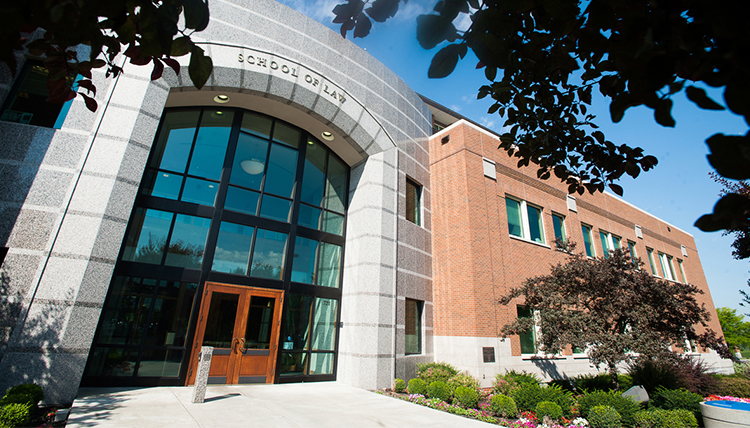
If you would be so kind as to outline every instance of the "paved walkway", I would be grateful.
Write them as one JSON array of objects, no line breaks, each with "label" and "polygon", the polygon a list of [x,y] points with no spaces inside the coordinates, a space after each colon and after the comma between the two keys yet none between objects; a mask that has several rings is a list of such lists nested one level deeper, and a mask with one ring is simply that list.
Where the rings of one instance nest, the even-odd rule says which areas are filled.
[{"label": "paved walkway", "polygon": [[488,428],[487,424],[334,382],[317,382],[294,384],[226,386],[208,386],[205,404],[191,404],[193,387],[117,388],[81,388],[72,408],[67,428],[96,427],[140,428],[149,427],[204,427],[257,426],[286,428],[399,427]]}]

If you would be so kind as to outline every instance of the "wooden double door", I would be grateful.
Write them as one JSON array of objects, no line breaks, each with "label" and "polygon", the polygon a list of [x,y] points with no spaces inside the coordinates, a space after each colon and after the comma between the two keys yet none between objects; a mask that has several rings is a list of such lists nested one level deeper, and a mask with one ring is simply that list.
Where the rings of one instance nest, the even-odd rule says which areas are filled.
[{"label": "wooden double door", "polygon": [[274,379],[281,316],[283,305],[284,291],[207,282],[201,306],[188,379],[188,383],[193,385],[201,346],[210,346],[214,348],[209,374],[208,384],[272,383]]}]

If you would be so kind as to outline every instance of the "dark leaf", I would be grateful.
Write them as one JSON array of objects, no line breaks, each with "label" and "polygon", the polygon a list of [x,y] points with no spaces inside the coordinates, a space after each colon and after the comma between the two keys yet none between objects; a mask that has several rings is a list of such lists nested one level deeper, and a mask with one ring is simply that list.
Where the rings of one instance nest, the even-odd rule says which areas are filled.
[{"label": "dark leaf", "polygon": [[455,68],[458,62],[460,53],[462,50],[462,46],[458,44],[451,44],[438,51],[433,58],[428,71],[428,78],[442,78],[451,74]]},{"label": "dark leaf", "polygon": [[356,24],[354,20],[350,20],[343,23],[340,29],[340,34],[341,32],[342,37],[346,38],[346,33],[354,28]]},{"label": "dark leaf", "polygon": [[162,58],[162,61],[174,70],[175,74],[179,75],[180,71],[180,63],[172,58]]},{"label": "dark leaf", "polygon": [[367,14],[373,19],[378,22],[385,22],[388,18],[392,18],[397,13],[399,6],[399,0],[375,0],[370,8],[366,9]]},{"label": "dark leaf", "polygon": [[729,136],[722,134],[716,134],[705,140],[711,152],[707,157],[710,163],[720,175],[727,178],[739,180],[750,179],[750,138],[748,135],[744,136]]},{"label": "dark leaf", "polygon": [[485,70],[485,77],[490,81],[494,81],[496,77],[497,72],[497,68],[495,67],[486,67]]},{"label": "dark leaf", "polygon": [[696,221],[695,226],[704,231],[708,232],[722,230],[736,230],[743,227],[747,227],[750,222],[748,215],[750,211],[750,198],[736,193],[731,193],[724,196],[716,203],[713,213],[705,215],[700,218]]},{"label": "dark leaf", "polygon": [[353,33],[353,38],[363,38],[369,34],[372,27],[372,24],[370,20],[364,13],[360,13],[357,19],[356,26]]},{"label": "dark leaf", "polygon": [[724,107],[720,105],[707,96],[704,89],[693,86],[688,86],[686,89],[686,93],[687,97],[699,107],[703,109],[710,110],[724,110]]},{"label": "dark leaf", "polygon": [[654,113],[655,119],[657,123],[663,126],[668,127],[674,127],[676,123],[671,114],[671,111],[673,103],[670,99],[661,99],[657,104]]},{"label": "dark leaf", "polygon": [[90,111],[95,112],[97,109],[98,105],[95,99],[85,94],[81,93],[80,94],[84,99],[86,106]]},{"label": "dark leaf", "polygon": [[190,38],[186,36],[185,36],[174,39],[171,46],[171,50],[169,56],[173,57],[177,57],[185,55],[191,52],[192,48],[194,44]]},{"label": "dark leaf", "polygon": [[619,196],[623,197],[623,190],[621,186],[617,185],[618,184],[611,183],[610,185],[609,183],[609,188],[615,193]]},{"label": "dark leaf", "polygon": [[81,79],[76,82],[79,87],[84,88],[90,92],[88,93],[93,93],[94,97],[96,94],[96,88],[93,84],[91,80],[85,79]]},{"label": "dark leaf", "polygon": [[162,76],[164,68],[164,64],[158,59],[154,57],[153,63],[154,61],[154,67],[151,74],[151,80],[158,80]]},{"label": "dark leaf", "polygon": [[448,40],[457,36],[456,30],[451,20],[438,15],[421,15],[417,17],[417,39],[421,47],[428,50],[433,48],[443,41]]},{"label": "dark leaf", "polygon": [[194,29],[197,31],[203,31],[207,26],[209,22],[209,10],[207,1],[199,0],[183,0],[183,4],[185,20],[185,25],[187,28]]},{"label": "dark leaf", "polygon": [[195,87],[201,89],[207,81],[213,69],[213,64],[211,58],[205,56],[203,49],[198,46],[194,46],[191,53],[190,63],[188,67],[189,75]]}]

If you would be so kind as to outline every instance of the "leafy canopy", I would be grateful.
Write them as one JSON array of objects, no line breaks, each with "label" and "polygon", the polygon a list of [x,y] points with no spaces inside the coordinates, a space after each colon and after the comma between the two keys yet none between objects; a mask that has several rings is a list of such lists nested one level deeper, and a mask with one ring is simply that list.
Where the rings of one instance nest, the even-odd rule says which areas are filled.
[{"label": "leafy canopy", "polygon": [[[16,55],[26,50],[29,55],[42,58],[44,67],[49,71],[47,85],[50,102],[65,102],[81,94],[90,110],[95,111],[98,105],[93,97],[97,90],[92,81],[91,69],[106,67],[106,76],[116,76],[123,70],[117,58],[121,52],[134,65],[153,65],[151,80],[161,78],[165,64],[179,74],[180,64],[172,58],[190,54],[189,75],[195,86],[200,89],[206,82],[212,70],[212,62],[190,38],[192,32],[205,30],[209,21],[208,0],[0,0],[2,7],[0,18],[0,60],[7,65],[13,74],[16,70]],[[81,60],[76,52],[83,46],[91,47],[88,58]],[[83,76],[73,85],[74,77]],[[87,92],[76,92],[81,89]]]},{"label": "leafy canopy", "polygon": [[[750,63],[747,59],[750,36],[745,21],[750,11],[750,2],[689,0],[660,1],[633,0],[438,0],[432,13],[417,17],[417,39],[425,50],[442,46],[433,58],[427,76],[437,78],[448,76],[470,48],[480,60],[476,67],[484,70],[488,83],[479,88],[477,97],[495,100],[489,111],[505,118],[510,131],[501,135],[500,147],[519,159],[518,166],[536,164],[538,177],[546,180],[553,174],[568,185],[568,192],[601,191],[608,185],[617,195],[623,192],[615,182],[625,174],[635,177],[657,165],[657,158],[644,154],[641,148],[608,141],[587,111],[595,88],[608,100],[611,119],[619,123],[628,108],[643,105],[653,110],[655,122],[667,127],[676,126],[672,115],[673,97],[682,91],[702,110],[728,110],[750,120]],[[709,161],[721,176],[735,180],[750,178],[750,135],[726,135],[718,133],[706,140],[710,150]],[[373,21],[382,22],[398,13],[399,0],[348,0],[332,10],[344,36],[352,29],[355,38],[368,35]],[[726,229],[737,223],[750,225],[743,201],[727,194],[717,203],[714,213],[701,218],[695,225],[706,231]],[[723,88],[723,105],[708,96],[704,87]],[[468,29],[456,28],[467,14],[471,23]]]},{"label": "leafy canopy", "polygon": [[747,349],[750,348],[750,322],[745,322],[742,315],[738,315],[736,310],[724,307],[716,308],[718,318],[722,328],[725,339],[730,348],[738,347]]},{"label": "leafy canopy", "polygon": [[[511,290],[499,303],[506,305],[523,295],[526,307],[534,310],[539,333],[537,341],[541,350],[548,354],[559,353],[569,345],[586,350],[591,362],[598,366],[605,365],[615,380],[619,363],[630,361],[634,352],[644,357],[654,357],[670,352],[670,344],[683,344],[686,340],[693,340],[726,354],[727,350],[707,325],[710,318],[708,311],[696,301],[696,295],[704,293],[692,285],[657,279],[641,268],[641,260],[633,261],[625,250],[616,250],[607,257],[593,259],[581,254],[570,254],[567,261],[554,266],[549,274],[527,279],[522,286]],[[523,333],[535,325],[532,318],[520,318],[500,329],[503,336]],[[696,326],[702,326],[700,333]]]}]

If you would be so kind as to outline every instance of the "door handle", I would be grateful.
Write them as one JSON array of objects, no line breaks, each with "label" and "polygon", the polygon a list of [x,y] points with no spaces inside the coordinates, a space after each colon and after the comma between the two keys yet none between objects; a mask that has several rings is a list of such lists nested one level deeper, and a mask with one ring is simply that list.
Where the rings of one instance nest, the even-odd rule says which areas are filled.
[{"label": "door handle", "polygon": [[240,353],[244,352],[245,339],[244,338],[240,338],[238,339],[239,347],[239,351]]},{"label": "door handle", "polygon": [[236,344],[239,343],[239,339],[237,338],[233,338],[232,340],[231,347],[231,351],[232,353],[236,352]]}]

